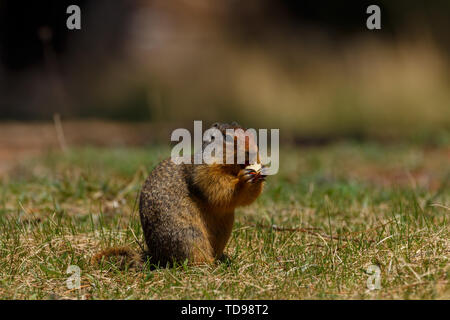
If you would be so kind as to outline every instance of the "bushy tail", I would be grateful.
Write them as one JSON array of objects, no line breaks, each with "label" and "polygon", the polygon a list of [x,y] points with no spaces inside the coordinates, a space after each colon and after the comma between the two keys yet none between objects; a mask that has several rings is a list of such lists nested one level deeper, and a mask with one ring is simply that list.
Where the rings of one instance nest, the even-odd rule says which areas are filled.
[{"label": "bushy tail", "polygon": [[91,264],[101,264],[107,262],[117,266],[118,268],[122,270],[126,268],[138,269],[143,267],[144,263],[144,254],[141,254],[129,247],[111,247],[100,252],[94,255],[91,259]]}]

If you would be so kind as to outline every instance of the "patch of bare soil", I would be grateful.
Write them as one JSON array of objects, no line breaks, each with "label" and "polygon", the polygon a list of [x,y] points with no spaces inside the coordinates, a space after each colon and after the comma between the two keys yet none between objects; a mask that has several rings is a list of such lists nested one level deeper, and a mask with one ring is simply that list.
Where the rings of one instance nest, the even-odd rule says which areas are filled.
[{"label": "patch of bare soil", "polygon": [[61,123],[61,127],[54,123],[4,123],[0,124],[0,175],[4,173],[20,160],[30,156],[34,156],[47,151],[62,149],[68,146],[93,145],[94,146],[137,146],[170,140],[170,133],[176,126],[163,123],[154,124],[146,123],[128,123],[101,121],[69,121]]},{"label": "patch of bare soil", "polygon": [[389,166],[382,166],[371,163],[353,166],[352,170],[348,170],[352,178],[357,178],[369,181],[375,184],[387,187],[398,186],[409,186],[413,188],[422,187],[436,192],[445,182],[445,178],[450,174],[450,147],[442,148],[423,150],[423,159],[413,167],[400,164]]}]

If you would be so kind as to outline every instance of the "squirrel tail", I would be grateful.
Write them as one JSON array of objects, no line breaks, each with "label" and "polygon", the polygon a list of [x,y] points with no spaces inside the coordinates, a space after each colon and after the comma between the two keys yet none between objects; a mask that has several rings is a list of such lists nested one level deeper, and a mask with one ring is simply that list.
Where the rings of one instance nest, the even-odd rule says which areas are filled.
[{"label": "squirrel tail", "polygon": [[109,262],[115,265],[122,270],[128,267],[134,269],[142,268],[144,264],[144,255],[137,252],[131,248],[123,246],[125,247],[114,247],[108,248],[94,255],[91,259],[91,264],[100,264],[104,262]]}]

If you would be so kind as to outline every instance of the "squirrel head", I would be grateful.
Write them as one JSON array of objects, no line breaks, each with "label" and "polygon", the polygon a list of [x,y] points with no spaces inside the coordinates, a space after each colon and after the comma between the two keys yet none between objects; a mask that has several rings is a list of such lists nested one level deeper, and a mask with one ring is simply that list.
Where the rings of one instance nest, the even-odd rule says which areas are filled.
[{"label": "squirrel head", "polygon": [[[257,143],[255,134],[240,125],[236,122],[229,123],[219,123],[217,122],[212,125],[210,129],[216,129],[221,133],[223,144],[223,165],[238,171],[251,164],[260,163]],[[204,148],[215,140],[215,136],[212,134],[210,142],[204,142]]]},{"label": "squirrel head", "polygon": [[[247,180],[241,179],[251,174],[246,169],[251,165],[260,164],[255,130],[251,129],[245,129],[234,121],[230,124],[224,123],[216,123],[204,133],[208,138],[203,145],[203,156],[212,157],[202,164],[194,167],[194,171],[193,180],[201,195],[206,199],[208,204],[212,206],[216,209],[221,208],[226,212],[232,212],[236,206],[247,205],[251,203],[258,197],[262,190],[265,176],[260,173],[255,172],[255,176]],[[255,183],[244,183],[253,181]],[[256,176],[259,179],[254,180]]]}]

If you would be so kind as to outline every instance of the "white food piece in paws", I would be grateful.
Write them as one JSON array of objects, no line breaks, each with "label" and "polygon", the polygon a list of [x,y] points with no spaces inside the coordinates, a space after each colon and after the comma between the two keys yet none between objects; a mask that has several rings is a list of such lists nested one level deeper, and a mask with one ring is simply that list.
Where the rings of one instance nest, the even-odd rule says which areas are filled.
[{"label": "white food piece in paws", "polygon": [[252,171],[259,172],[261,170],[262,166],[260,163],[255,163],[246,167],[244,168],[248,170],[254,170]]}]

